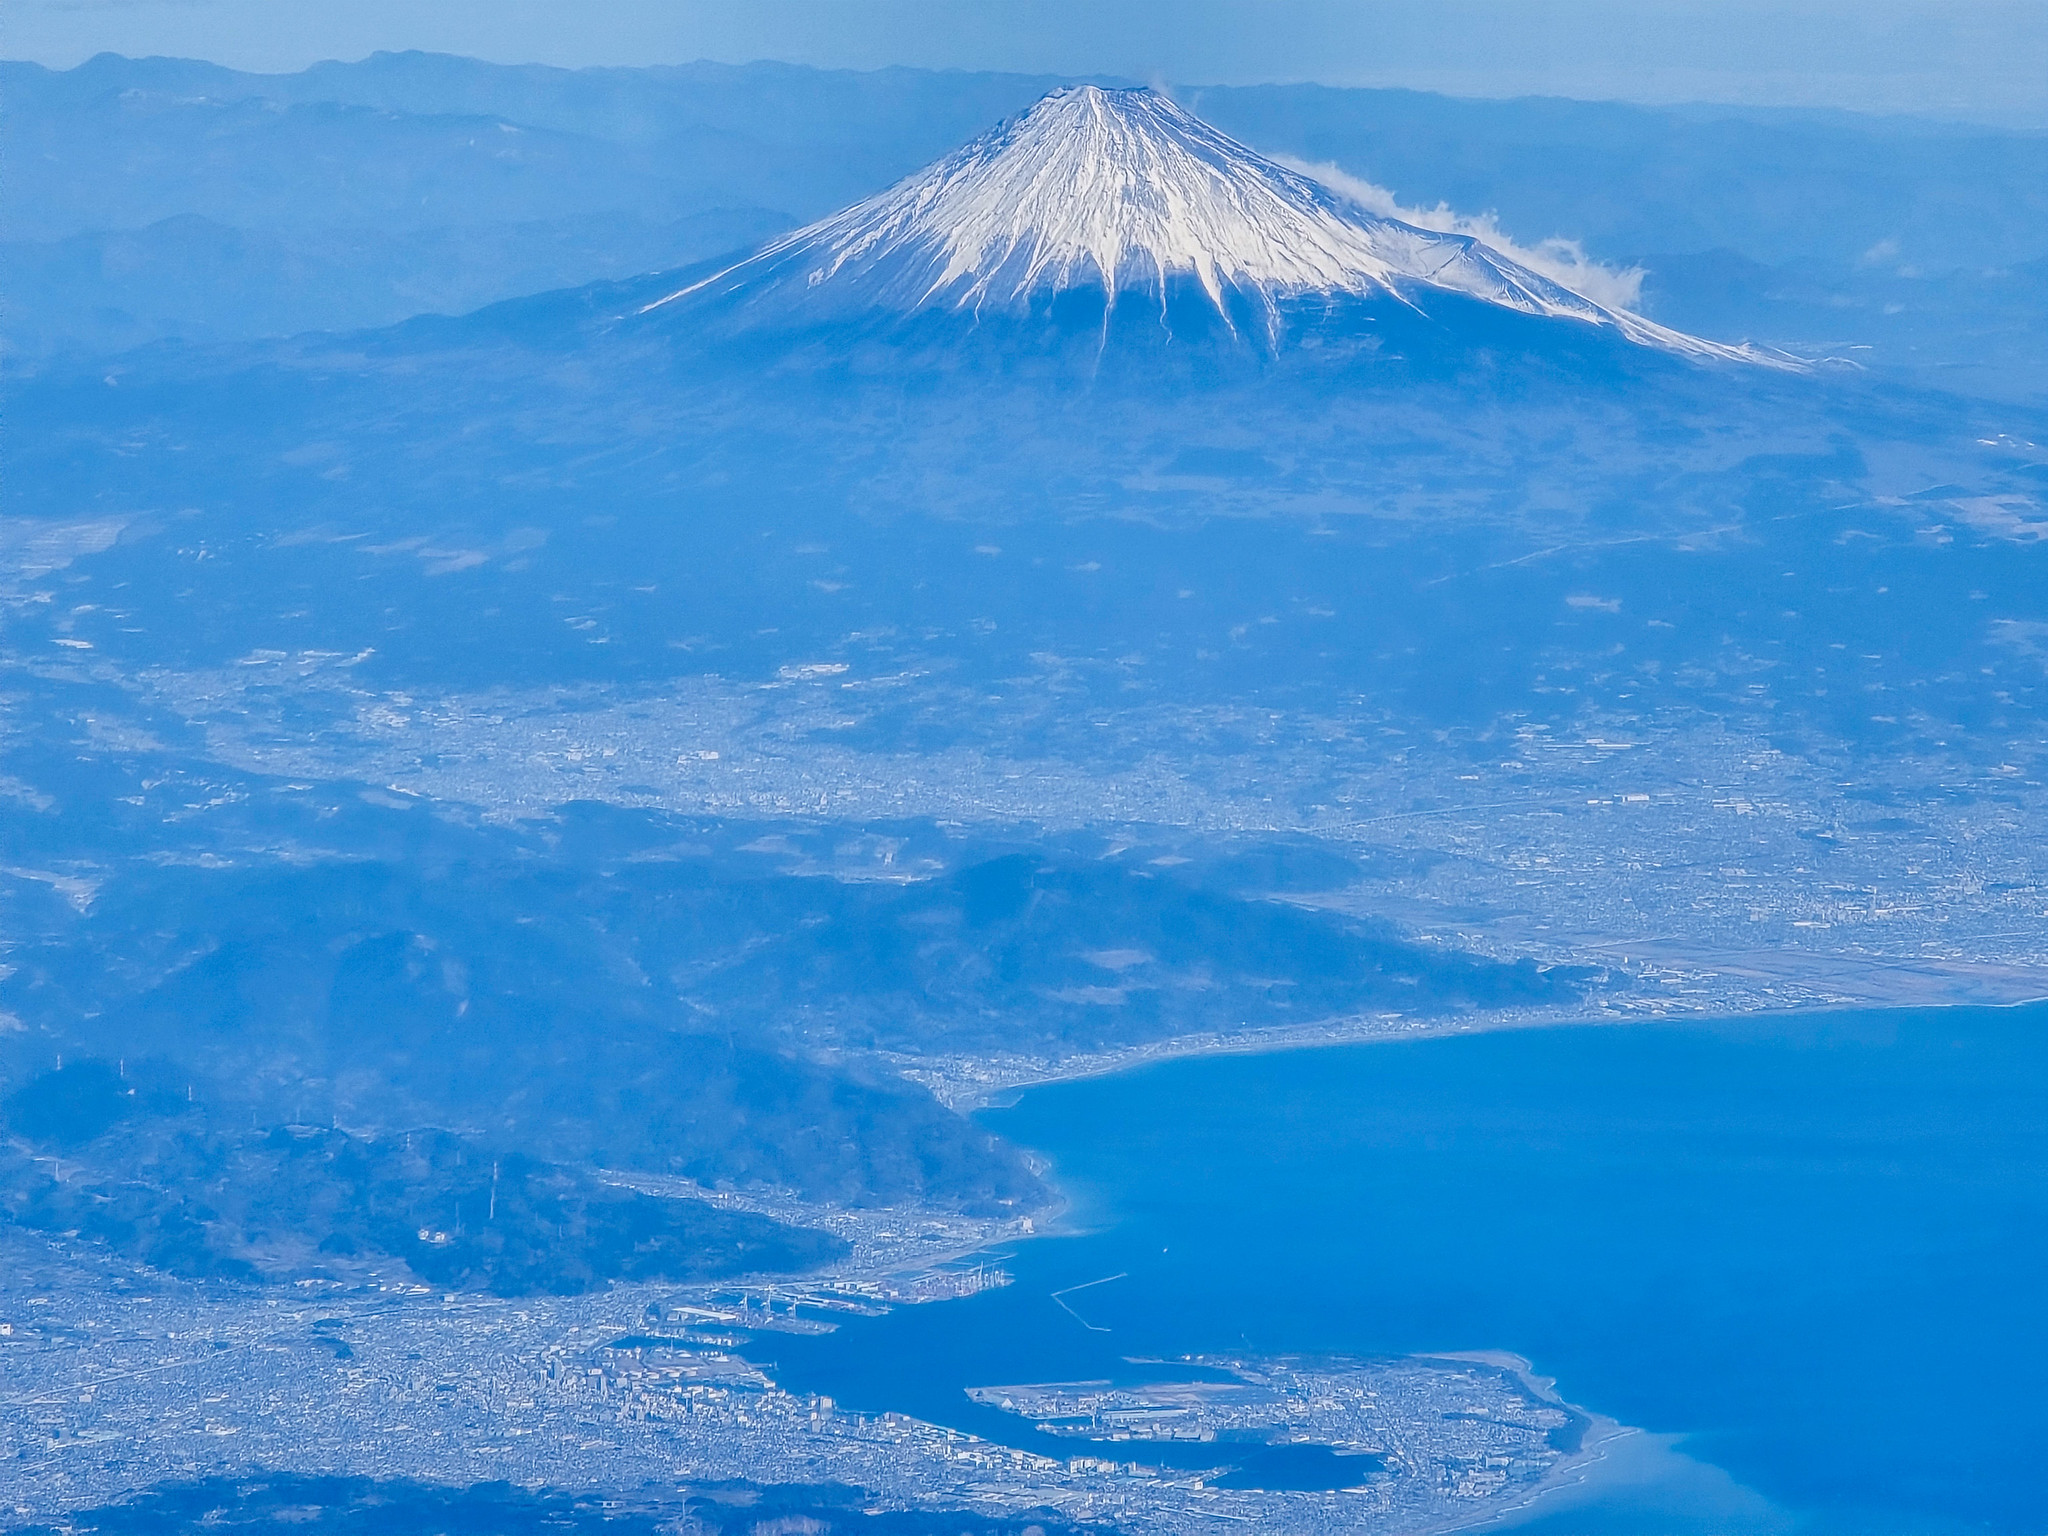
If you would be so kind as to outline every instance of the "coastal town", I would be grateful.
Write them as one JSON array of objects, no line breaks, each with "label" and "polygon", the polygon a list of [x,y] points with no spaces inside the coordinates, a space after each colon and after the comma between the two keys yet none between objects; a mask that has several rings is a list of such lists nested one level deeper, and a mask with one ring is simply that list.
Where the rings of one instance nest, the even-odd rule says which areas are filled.
[{"label": "coastal town", "polygon": [[[893,1305],[939,1302],[1009,1282],[1000,1268],[957,1260],[903,1273],[687,1290],[626,1286],[583,1297],[503,1299],[436,1292],[412,1282],[224,1287],[185,1283],[68,1243],[0,1227],[0,1451],[11,1471],[0,1522],[50,1521],[154,1486],[275,1469],[425,1481],[604,1490],[664,1502],[705,1484],[832,1484],[860,1488],[875,1507],[1046,1515],[1126,1532],[1182,1533],[1242,1522],[1276,1534],[1366,1529],[1402,1535],[1479,1524],[1574,1476],[1615,1428],[1570,1409],[1509,1359],[1187,1362],[1208,1382],[1118,1394],[1101,1385],[996,1390],[1020,1421],[1092,1413],[1100,1428],[1087,1436],[1026,1432],[1027,1449],[888,1410],[780,1388],[768,1366],[777,1336],[825,1329]],[[1298,1447],[1356,1469],[1336,1487],[1247,1487],[1233,1451]]]}]

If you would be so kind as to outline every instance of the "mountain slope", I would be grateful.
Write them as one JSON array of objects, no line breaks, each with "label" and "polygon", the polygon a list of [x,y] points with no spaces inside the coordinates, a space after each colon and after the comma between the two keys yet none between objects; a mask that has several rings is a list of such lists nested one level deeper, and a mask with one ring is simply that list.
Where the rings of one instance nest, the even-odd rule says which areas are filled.
[{"label": "mountain slope", "polygon": [[816,316],[858,309],[1022,314],[1072,291],[1098,291],[1107,310],[1128,295],[1168,309],[1175,286],[1192,285],[1226,321],[1249,312],[1275,335],[1291,300],[1389,297],[1415,304],[1449,293],[1525,314],[1609,326],[1630,341],[1696,357],[1761,360],[1761,354],[1699,340],[1599,304],[1518,264],[1472,237],[1429,231],[1367,212],[1314,181],[1264,158],[1149,89],[1109,90],[1090,85],[1054,91],[1024,112],[878,195],[768,244],[748,259],[658,298],[642,312],[721,296],[754,313]]}]

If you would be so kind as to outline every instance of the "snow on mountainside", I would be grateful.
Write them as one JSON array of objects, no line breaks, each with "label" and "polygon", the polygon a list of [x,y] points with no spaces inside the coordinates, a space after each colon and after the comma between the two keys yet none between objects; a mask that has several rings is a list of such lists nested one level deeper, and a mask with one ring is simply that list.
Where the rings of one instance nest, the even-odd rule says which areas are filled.
[{"label": "snow on mountainside", "polygon": [[1429,231],[1369,212],[1323,185],[1259,155],[1149,89],[1107,90],[1091,85],[1054,91],[1027,110],[880,194],[771,243],[748,259],[647,306],[643,313],[699,295],[728,295],[742,301],[973,311],[1026,311],[1034,301],[1081,287],[1166,301],[1168,284],[1190,280],[1229,321],[1229,296],[1242,296],[1277,324],[1280,301],[1314,296],[1383,294],[1415,302],[1432,290],[1457,293],[1516,311],[1612,327],[1634,342],[1695,356],[1777,362],[1753,351],[1702,341],[1596,302],[1528,269],[1469,236]]}]

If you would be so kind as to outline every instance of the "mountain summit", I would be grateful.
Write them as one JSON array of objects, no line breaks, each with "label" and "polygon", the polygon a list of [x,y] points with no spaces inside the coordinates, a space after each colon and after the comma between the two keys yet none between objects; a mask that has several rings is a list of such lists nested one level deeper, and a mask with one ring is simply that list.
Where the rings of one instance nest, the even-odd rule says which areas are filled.
[{"label": "mountain summit", "polygon": [[740,263],[653,302],[646,311],[702,295],[805,311],[865,308],[1020,313],[1075,290],[1095,290],[1110,309],[1131,296],[1166,307],[1174,289],[1191,287],[1229,323],[1250,314],[1277,331],[1282,306],[1304,299],[1387,296],[1414,304],[1446,292],[1519,312],[1612,327],[1633,342],[1698,356],[1751,358],[1754,354],[1689,337],[1590,300],[1467,236],[1430,231],[1370,213],[1319,183],[1265,158],[1150,89],[1109,90],[1086,84],[1060,90],[882,193],[779,239]]}]

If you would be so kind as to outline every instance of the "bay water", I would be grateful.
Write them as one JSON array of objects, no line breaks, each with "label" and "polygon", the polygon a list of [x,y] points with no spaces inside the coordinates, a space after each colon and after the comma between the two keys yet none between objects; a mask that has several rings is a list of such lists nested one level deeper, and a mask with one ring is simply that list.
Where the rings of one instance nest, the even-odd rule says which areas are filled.
[{"label": "bay water", "polygon": [[1016,1285],[962,1302],[904,1308],[817,1339],[777,1341],[781,1379],[863,1410],[895,1409],[1037,1449],[1029,1424],[966,1400],[967,1386],[1079,1379],[1185,1379],[1176,1355],[1237,1352],[1381,1355],[1502,1349],[1526,1357],[1567,1399],[1644,1431],[1614,1442],[1584,1485],[1544,1500],[1521,1528],[1545,1536],[1729,1536],[1796,1531],[1827,1536],[2048,1531],[2048,1006],[1848,1011],[1728,1021],[1541,1028],[1163,1062],[1099,1079],[1044,1085],[981,1117],[993,1130],[1046,1156],[1073,1203],[1060,1232],[1008,1251]]}]

